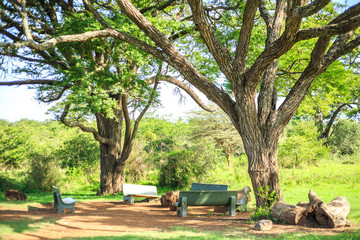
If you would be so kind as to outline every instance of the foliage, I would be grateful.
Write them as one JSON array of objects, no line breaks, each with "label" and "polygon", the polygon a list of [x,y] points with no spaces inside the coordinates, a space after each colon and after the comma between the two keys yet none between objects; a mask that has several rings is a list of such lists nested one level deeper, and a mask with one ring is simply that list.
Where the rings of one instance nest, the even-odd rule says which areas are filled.
[{"label": "foliage", "polygon": [[271,219],[270,214],[271,209],[274,204],[278,201],[278,197],[279,197],[274,190],[272,192],[269,187],[270,186],[266,186],[265,188],[262,187],[258,189],[257,193],[260,198],[262,198],[266,199],[266,203],[264,206],[256,207],[255,212],[252,213],[250,217],[250,219],[254,220],[263,219]]},{"label": "foliage", "polygon": [[203,178],[207,175],[208,171],[212,168],[214,163],[217,159],[215,152],[211,145],[204,144],[191,147],[180,147],[175,149],[167,154],[164,154],[164,158],[162,159],[159,171],[160,172],[159,179],[159,186],[169,186],[175,188],[185,188],[190,187],[192,182],[202,182]]},{"label": "foliage", "polygon": [[30,165],[25,177],[23,185],[24,185],[24,192],[51,192],[53,185],[58,185],[60,178],[60,167],[56,163],[52,155],[44,153],[31,153],[31,159],[29,163]]},{"label": "foliage", "polygon": [[318,132],[314,122],[312,121],[305,121],[295,120],[290,123],[286,129],[283,138],[279,141],[278,153],[279,165],[287,168],[292,167],[296,167],[315,164],[321,159],[329,156],[330,149],[325,146],[323,140],[318,138]]},{"label": "foliage", "polygon": [[75,135],[72,139],[66,140],[59,149],[55,151],[55,155],[57,159],[61,162],[63,168],[67,169],[72,170],[77,168],[82,170],[84,173],[91,174],[99,164],[99,151],[98,144],[90,135],[86,134],[78,134],[80,135]]},{"label": "foliage", "polygon": [[326,143],[332,147],[333,151],[338,153],[342,155],[352,155],[360,151],[360,124],[352,120],[343,119],[336,123],[334,127],[333,131]]},{"label": "foliage", "polygon": [[210,113],[203,110],[203,111],[192,112],[189,119],[189,123],[192,127],[191,136],[194,142],[213,141],[222,152],[226,159],[229,166],[231,166],[231,156],[235,155],[235,153],[244,152],[244,150],[241,138],[235,128],[232,124],[230,120],[223,111],[218,111]]}]

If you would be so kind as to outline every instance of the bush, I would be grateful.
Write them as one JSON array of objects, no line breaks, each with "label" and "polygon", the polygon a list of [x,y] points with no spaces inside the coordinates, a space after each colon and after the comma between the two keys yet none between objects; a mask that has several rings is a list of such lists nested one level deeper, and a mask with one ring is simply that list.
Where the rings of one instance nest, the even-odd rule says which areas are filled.
[{"label": "bush", "polygon": [[310,165],[315,164],[321,159],[327,157],[330,153],[330,149],[323,144],[324,142],[318,138],[319,133],[318,132],[314,122],[310,121],[301,121],[297,120],[299,121],[294,121],[289,124],[283,137],[280,141],[278,149],[278,153],[279,165],[286,168],[297,167],[303,165]]},{"label": "bush", "polygon": [[328,139],[326,143],[333,148],[333,152],[338,153],[341,155],[352,155],[360,151],[360,124],[351,120],[345,119],[337,122],[334,127],[333,131]]},{"label": "bush", "polygon": [[159,186],[170,186],[174,188],[186,188],[190,186],[192,182],[199,182],[205,177],[208,172],[213,166],[214,163],[219,157],[214,149],[211,149],[206,145],[202,146],[197,146],[189,148],[178,148],[172,151],[166,155],[166,160],[164,160],[160,167],[159,182]]},{"label": "bush", "polygon": [[45,153],[31,153],[31,159],[29,165],[29,169],[25,177],[23,185],[24,185],[24,192],[51,192],[52,188],[52,185],[58,185],[61,178],[61,173],[60,169],[54,160],[52,156]]}]

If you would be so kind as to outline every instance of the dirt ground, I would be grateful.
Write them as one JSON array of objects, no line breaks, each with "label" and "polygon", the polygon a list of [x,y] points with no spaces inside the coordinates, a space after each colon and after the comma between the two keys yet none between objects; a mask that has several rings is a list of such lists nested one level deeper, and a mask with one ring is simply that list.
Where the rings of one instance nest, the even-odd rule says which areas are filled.
[{"label": "dirt ground", "polygon": [[302,232],[329,235],[351,230],[347,227],[334,229],[305,228],[305,227],[275,224],[272,230],[263,232],[253,230],[254,224],[246,222],[249,218],[250,214],[237,212],[235,217],[212,213],[214,208],[208,207],[189,207],[188,212],[188,216],[183,218],[177,216],[175,212],[165,208],[161,207],[160,202],[140,203],[136,203],[133,205],[128,205],[121,202],[83,202],[75,204],[75,214],[71,213],[67,208],[64,213],[58,214],[51,204],[42,205],[38,204],[31,204],[26,208],[5,207],[0,205],[0,221],[6,221],[28,218],[30,223],[52,221],[52,223],[45,223],[39,228],[31,228],[31,223],[28,230],[11,236],[7,236],[0,233],[0,239],[55,239],[69,237],[104,236],[119,236],[134,233],[149,231],[162,231],[171,230],[172,227],[177,226],[202,230],[206,230],[223,231],[237,229],[236,231],[244,232],[248,234],[277,234],[293,232]]}]

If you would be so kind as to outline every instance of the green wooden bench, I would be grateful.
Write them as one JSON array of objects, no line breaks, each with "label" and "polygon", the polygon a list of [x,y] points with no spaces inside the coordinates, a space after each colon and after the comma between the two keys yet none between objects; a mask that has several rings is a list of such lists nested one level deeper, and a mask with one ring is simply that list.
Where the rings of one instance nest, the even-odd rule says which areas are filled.
[{"label": "green wooden bench", "polygon": [[235,216],[236,205],[238,192],[236,191],[180,191],[179,196],[179,202],[175,203],[177,210],[177,215],[183,217],[187,216],[187,206],[225,206],[225,213],[229,212],[230,216]]},{"label": "green wooden bench", "polygon": [[134,198],[137,197],[141,198],[145,198],[145,200],[149,202],[151,198],[152,199],[160,199],[158,198],[162,197],[157,195],[157,190],[156,186],[146,185],[127,184],[123,184],[123,193],[124,197],[123,201],[124,203],[128,202],[130,204],[134,204]]},{"label": "green wooden bench", "polygon": [[192,183],[190,191],[227,191],[228,189],[228,185],[218,184],[199,183]]},{"label": "green wooden bench", "polygon": [[[190,191],[227,191],[228,189],[228,185],[218,184],[198,183],[192,183]],[[245,211],[248,211],[248,203],[249,199],[248,194],[249,191],[247,187],[246,186],[243,190],[244,194],[244,197],[240,199],[238,199],[236,204],[236,208],[240,208]]]},{"label": "green wooden bench", "polygon": [[54,192],[53,190],[54,204],[54,208],[60,207],[58,209],[58,213],[61,213],[65,210],[63,209],[69,208],[73,214],[74,212],[75,214],[75,209],[74,207],[76,200],[70,197],[67,197],[63,199],[61,196],[61,193],[59,189],[55,186],[53,186]]}]

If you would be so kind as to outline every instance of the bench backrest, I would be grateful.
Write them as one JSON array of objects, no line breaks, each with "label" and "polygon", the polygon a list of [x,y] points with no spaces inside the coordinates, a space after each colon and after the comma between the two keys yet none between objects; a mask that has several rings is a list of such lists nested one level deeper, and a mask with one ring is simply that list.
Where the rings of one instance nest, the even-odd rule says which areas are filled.
[{"label": "bench backrest", "polygon": [[190,191],[227,191],[228,189],[228,185],[216,184],[198,183],[192,183]]},{"label": "bench backrest", "polygon": [[145,185],[127,184],[123,184],[123,195],[137,195],[135,194],[144,195],[157,195],[157,190],[156,186],[149,185]]},{"label": "bench backrest", "polygon": [[61,197],[61,193],[59,189],[60,188],[55,187],[57,186],[52,186],[54,191],[53,190],[54,201],[58,203],[62,203],[63,204],[62,198]]},{"label": "bench backrest", "polygon": [[237,202],[237,198],[238,192],[236,191],[180,191],[179,198],[179,202],[181,202],[181,197],[186,197],[187,199],[187,205],[190,206],[219,206],[228,205],[231,196],[234,196]]}]

